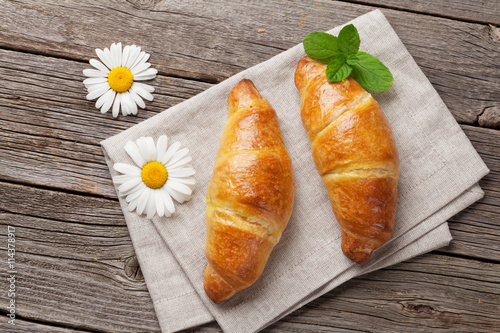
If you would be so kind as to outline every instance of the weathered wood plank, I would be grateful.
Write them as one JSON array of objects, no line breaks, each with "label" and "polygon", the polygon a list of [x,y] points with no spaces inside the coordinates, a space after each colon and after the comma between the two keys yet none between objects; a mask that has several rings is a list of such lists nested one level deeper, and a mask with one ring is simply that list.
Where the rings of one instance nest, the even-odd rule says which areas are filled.
[{"label": "weathered wood plank", "polygon": [[[149,104],[147,110],[142,110],[137,117],[122,117],[115,119],[108,114],[103,116],[94,108],[92,103],[85,100],[85,92],[81,83],[83,77],[80,71],[88,66],[77,62],[10,51],[0,50],[0,56],[6,60],[0,63],[0,100],[6,102],[0,106],[0,142],[0,179],[21,183],[42,186],[116,198],[107,167],[104,161],[99,142],[169,107],[204,90],[213,84],[178,78],[160,76],[151,83],[156,86],[155,101]],[[492,171],[481,183],[487,194],[483,200],[452,219],[450,226],[455,239],[447,250],[474,257],[498,260],[499,256],[500,200],[500,157],[495,143],[500,141],[500,132],[464,125],[462,127]]]},{"label": "weathered wood plank", "polygon": [[[115,197],[115,193],[110,181],[108,168],[103,162],[102,152],[99,142],[174,105],[207,89],[211,84],[190,80],[160,76],[150,83],[156,87],[155,100],[147,105],[147,109],[140,111],[137,117],[122,117],[118,120],[112,118],[110,114],[102,115],[94,107],[94,103],[85,99],[86,91],[82,84],[83,78],[82,70],[90,65],[67,60],[37,56],[10,51],[0,50],[0,102],[0,140],[3,144],[0,154],[0,170],[3,179],[30,184],[52,186],[54,177],[66,184],[65,188],[77,191]],[[32,153],[28,154],[24,153],[27,147],[31,147]]]},{"label": "weathered wood plank", "polygon": [[15,317],[15,325],[4,324],[3,321],[0,325],[2,332],[7,333],[34,333],[32,332],[41,333],[87,333],[91,331],[86,331],[72,328],[71,326],[61,325],[63,326],[55,326],[48,323],[43,323],[28,321],[22,318]]},{"label": "weathered wood plank", "polygon": [[483,127],[487,127],[496,129],[500,129],[500,104],[498,104],[498,105],[485,108],[482,114],[479,116],[478,121],[479,125]]},{"label": "weathered wood plank", "polygon": [[[0,17],[0,47],[45,54],[85,61],[95,56],[94,48],[108,46],[111,42],[138,43],[153,55],[151,62],[161,73],[171,76],[182,76],[210,82],[218,82],[244,69],[263,61],[300,42],[307,33],[314,30],[325,30],[370,11],[373,7],[335,1],[307,3],[296,0],[289,2],[284,6],[280,0],[262,2],[248,2],[243,0],[212,3],[194,1],[188,4],[180,2],[134,1],[122,2],[100,1],[88,1],[83,4],[70,1],[45,1],[39,4],[24,0],[19,2],[2,1]],[[485,109],[499,105],[500,83],[497,79],[500,66],[495,60],[500,56],[500,41],[488,26],[387,9],[384,12],[405,44],[441,95],[445,102],[460,122],[474,124]],[[265,33],[258,33],[258,29],[266,29]]]},{"label": "weathered wood plank", "polygon": [[[7,224],[15,227],[16,247],[15,261],[19,278],[16,287],[17,313],[22,317],[37,321],[51,322],[60,325],[68,325],[78,329],[103,331],[118,331],[159,330],[152,303],[142,276],[128,273],[124,268],[133,256],[134,252],[124,220],[116,201],[91,197],[85,197],[57,192],[33,189],[25,186],[2,183],[0,187],[0,194],[4,198],[0,205],[0,222],[2,231],[0,235],[0,249],[6,253]],[[17,196],[20,205],[13,204],[14,198],[7,199],[7,192]],[[2,280],[6,280],[7,270],[1,270],[0,275]],[[7,301],[7,294],[1,293],[2,302]]]},{"label": "weathered wood plank", "polygon": [[486,24],[500,25],[500,7],[497,0],[468,1],[466,0],[454,0],[442,1],[422,0],[417,1],[405,0],[341,0],[346,2],[371,5],[377,7],[396,9],[415,12],[448,18],[457,20],[461,20]]},{"label": "weathered wood plank", "polygon": [[444,252],[453,253],[473,257],[484,258],[484,251],[488,252],[488,258],[500,263],[500,240],[497,235],[500,235],[500,149],[498,144],[500,141],[500,131],[463,125],[462,127],[465,133],[490,169],[490,173],[480,181],[480,185],[485,192],[485,197],[467,209],[459,213],[450,219],[449,224],[452,235],[454,239],[449,246],[440,250]]},{"label": "weathered wood plank", "polygon": [[[71,142],[60,140],[57,145],[57,149],[50,149],[50,154],[46,151],[51,145],[39,144],[48,139],[8,132],[4,139],[0,133],[4,147],[0,149],[0,164],[5,163],[6,169],[2,174],[3,178],[21,182],[28,179],[44,179],[44,184],[57,188],[81,191],[86,191],[96,194],[105,194],[110,197],[116,197],[109,174],[99,147],[88,145],[80,145],[87,149],[93,149],[96,161],[94,164],[71,158],[71,155],[85,154],[83,149],[75,150],[75,145]],[[468,135],[492,171],[480,183],[486,194],[482,200],[457,215],[450,220],[450,226],[454,239],[449,247],[444,251],[485,259],[500,261],[500,164],[498,155],[487,155],[488,150],[495,150],[495,143],[500,135],[497,131],[490,130],[494,135],[488,138],[485,129],[464,126]],[[45,202],[39,204],[32,202],[33,216],[42,216]],[[16,209],[16,201],[10,201],[10,209]],[[11,140],[23,143],[12,145]],[[14,172],[9,174],[7,168],[11,168]],[[93,216],[91,221],[95,221],[99,217]],[[16,150],[15,156],[9,153]],[[56,215],[45,216],[50,219]],[[54,156],[63,161],[54,160]],[[102,211],[98,214],[110,214]],[[117,214],[116,218],[121,218],[121,214]],[[92,211],[92,207],[88,207],[88,211]],[[8,198],[12,194],[7,193]]]},{"label": "weathered wood plank", "polygon": [[[134,253],[119,207],[113,200],[88,197],[45,190],[37,190],[26,186],[2,183],[0,187],[0,196],[5,199],[0,203],[0,223],[4,231],[6,225],[16,226],[16,260],[19,274],[24,277],[18,284],[17,300],[19,313],[22,317],[52,322],[85,330],[133,332],[139,330],[158,331],[153,309],[147,290],[140,275],[135,279],[125,274],[124,264]],[[497,314],[500,309],[500,264],[489,264],[476,261],[431,254],[355,279],[292,314],[265,331],[271,332],[294,331],[314,332],[321,331],[362,329],[366,331],[394,332],[416,327],[422,331],[433,329],[440,331],[448,328],[457,331],[471,331],[486,332],[500,324]],[[213,323],[199,331],[220,331]],[[0,232],[0,244],[6,244],[6,231]],[[6,271],[0,271],[0,279],[6,278]],[[1,250],[5,252],[5,245],[0,245]]]},{"label": "weathered wood plank", "polygon": [[[305,331],[376,332],[490,332],[500,326],[500,294],[498,287],[500,280],[499,264],[485,264],[470,260],[428,254],[370,274],[349,281],[333,291],[305,306],[270,328],[269,332],[294,332],[299,327]],[[463,267],[476,272],[472,274],[464,271]],[[477,316],[476,311],[482,314]]]}]

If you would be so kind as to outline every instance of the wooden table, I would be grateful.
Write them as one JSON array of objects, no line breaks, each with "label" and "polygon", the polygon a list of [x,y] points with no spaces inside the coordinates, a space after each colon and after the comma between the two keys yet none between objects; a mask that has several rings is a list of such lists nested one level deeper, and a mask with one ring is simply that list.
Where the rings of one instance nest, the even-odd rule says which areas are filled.
[{"label": "wooden table", "polygon": [[[209,88],[240,71],[266,60],[301,42],[308,32],[329,29],[376,8],[381,8],[409,51],[433,84],[491,171],[480,183],[486,194],[484,198],[451,219],[449,223],[454,239],[448,247],[352,280],[300,309],[268,328],[265,332],[407,332],[500,332],[500,150],[500,3],[494,0],[406,1],[391,0],[321,1],[257,1],[237,0],[216,2],[139,0],[117,1],[26,0],[12,1],[0,0],[0,185],[1,303],[0,332],[158,332],[159,328],[150,298],[139,267],[100,146],[99,142]],[[119,41],[128,44],[136,43],[152,55],[150,61],[160,74],[152,83],[156,89],[154,101],[136,116],[112,118],[110,114],[101,115],[92,102],[86,100],[82,71],[95,56],[95,50]],[[16,279],[16,326],[7,324],[8,284],[8,226],[14,227]],[[197,332],[219,332],[218,326],[214,323],[193,330]]]}]

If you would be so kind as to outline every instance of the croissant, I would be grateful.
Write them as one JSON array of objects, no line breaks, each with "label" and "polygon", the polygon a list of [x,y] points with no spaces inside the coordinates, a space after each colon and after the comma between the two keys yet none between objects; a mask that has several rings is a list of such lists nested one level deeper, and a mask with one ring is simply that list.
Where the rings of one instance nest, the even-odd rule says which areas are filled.
[{"label": "croissant", "polygon": [[356,263],[362,263],[370,257],[373,251],[381,246],[391,237],[394,227],[397,199],[397,187],[399,175],[399,160],[398,151],[388,122],[378,103],[351,76],[340,82],[329,83],[325,74],[326,65],[304,56],[299,62],[295,72],[295,83],[301,97],[301,116],[303,125],[311,143],[312,152],[316,167],[324,182],[333,210],[342,232],[342,250],[346,256]]},{"label": "croissant", "polygon": [[268,101],[261,96],[251,80],[244,79],[233,88],[228,97],[228,119],[221,138],[213,172],[207,191],[206,229],[207,228],[205,251],[208,262],[204,275],[204,289],[209,298],[216,304],[229,299],[237,292],[252,285],[262,273],[272,250],[279,240],[290,218],[293,206],[295,187],[291,160],[284,145],[276,113]]}]

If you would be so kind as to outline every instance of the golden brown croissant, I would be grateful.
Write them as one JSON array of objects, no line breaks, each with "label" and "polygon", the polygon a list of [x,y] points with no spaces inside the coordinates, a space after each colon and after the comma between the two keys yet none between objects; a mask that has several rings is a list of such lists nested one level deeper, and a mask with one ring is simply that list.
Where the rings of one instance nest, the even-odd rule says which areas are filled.
[{"label": "golden brown croissant", "polygon": [[322,177],[329,196],[334,213],[342,231],[342,249],[345,255],[356,263],[361,263],[367,260],[373,251],[383,245],[392,235],[394,226],[397,201],[397,186],[399,175],[399,160],[398,153],[390,127],[378,103],[351,76],[340,82],[329,83],[325,74],[326,65],[304,56],[299,62],[295,74],[295,83],[301,96],[301,115],[303,124],[311,143],[313,157],[318,171]]},{"label": "golden brown croissant", "polygon": [[221,138],[220,145],[211,180],[208,187],[206,221],[207,232],[205,250],[208,262],[204,275],[204,289],[209,298],[216,303],[227,300],[237,292],[252,285],[261,274],[272,250],[279,240],[289,220],[292,210],[295,190],[291,160],[284,145],[276,113],[268,101],[261,96],[251,80],[244,79],[235,86],[228,96],[228,119]]}]

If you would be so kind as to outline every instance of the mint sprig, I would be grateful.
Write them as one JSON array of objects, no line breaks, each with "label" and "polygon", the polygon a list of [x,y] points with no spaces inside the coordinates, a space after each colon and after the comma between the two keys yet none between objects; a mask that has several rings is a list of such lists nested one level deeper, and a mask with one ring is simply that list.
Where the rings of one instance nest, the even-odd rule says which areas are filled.
[{"label": "mint sprig", "polygon": [[365,52],[359,51],[360,41],[358,31],[354,25],[350,24],[342,29],[337,37],[323,32],[312,32],[305,37],[303,43],[306,54],[311,58],[327,65],[325,75],[330,82],[336,82],[341,81],[351,75],[364,89],[381,92],[389,89],[393,83],[393,77],[390,71],[382,62],[372,55]]}]

